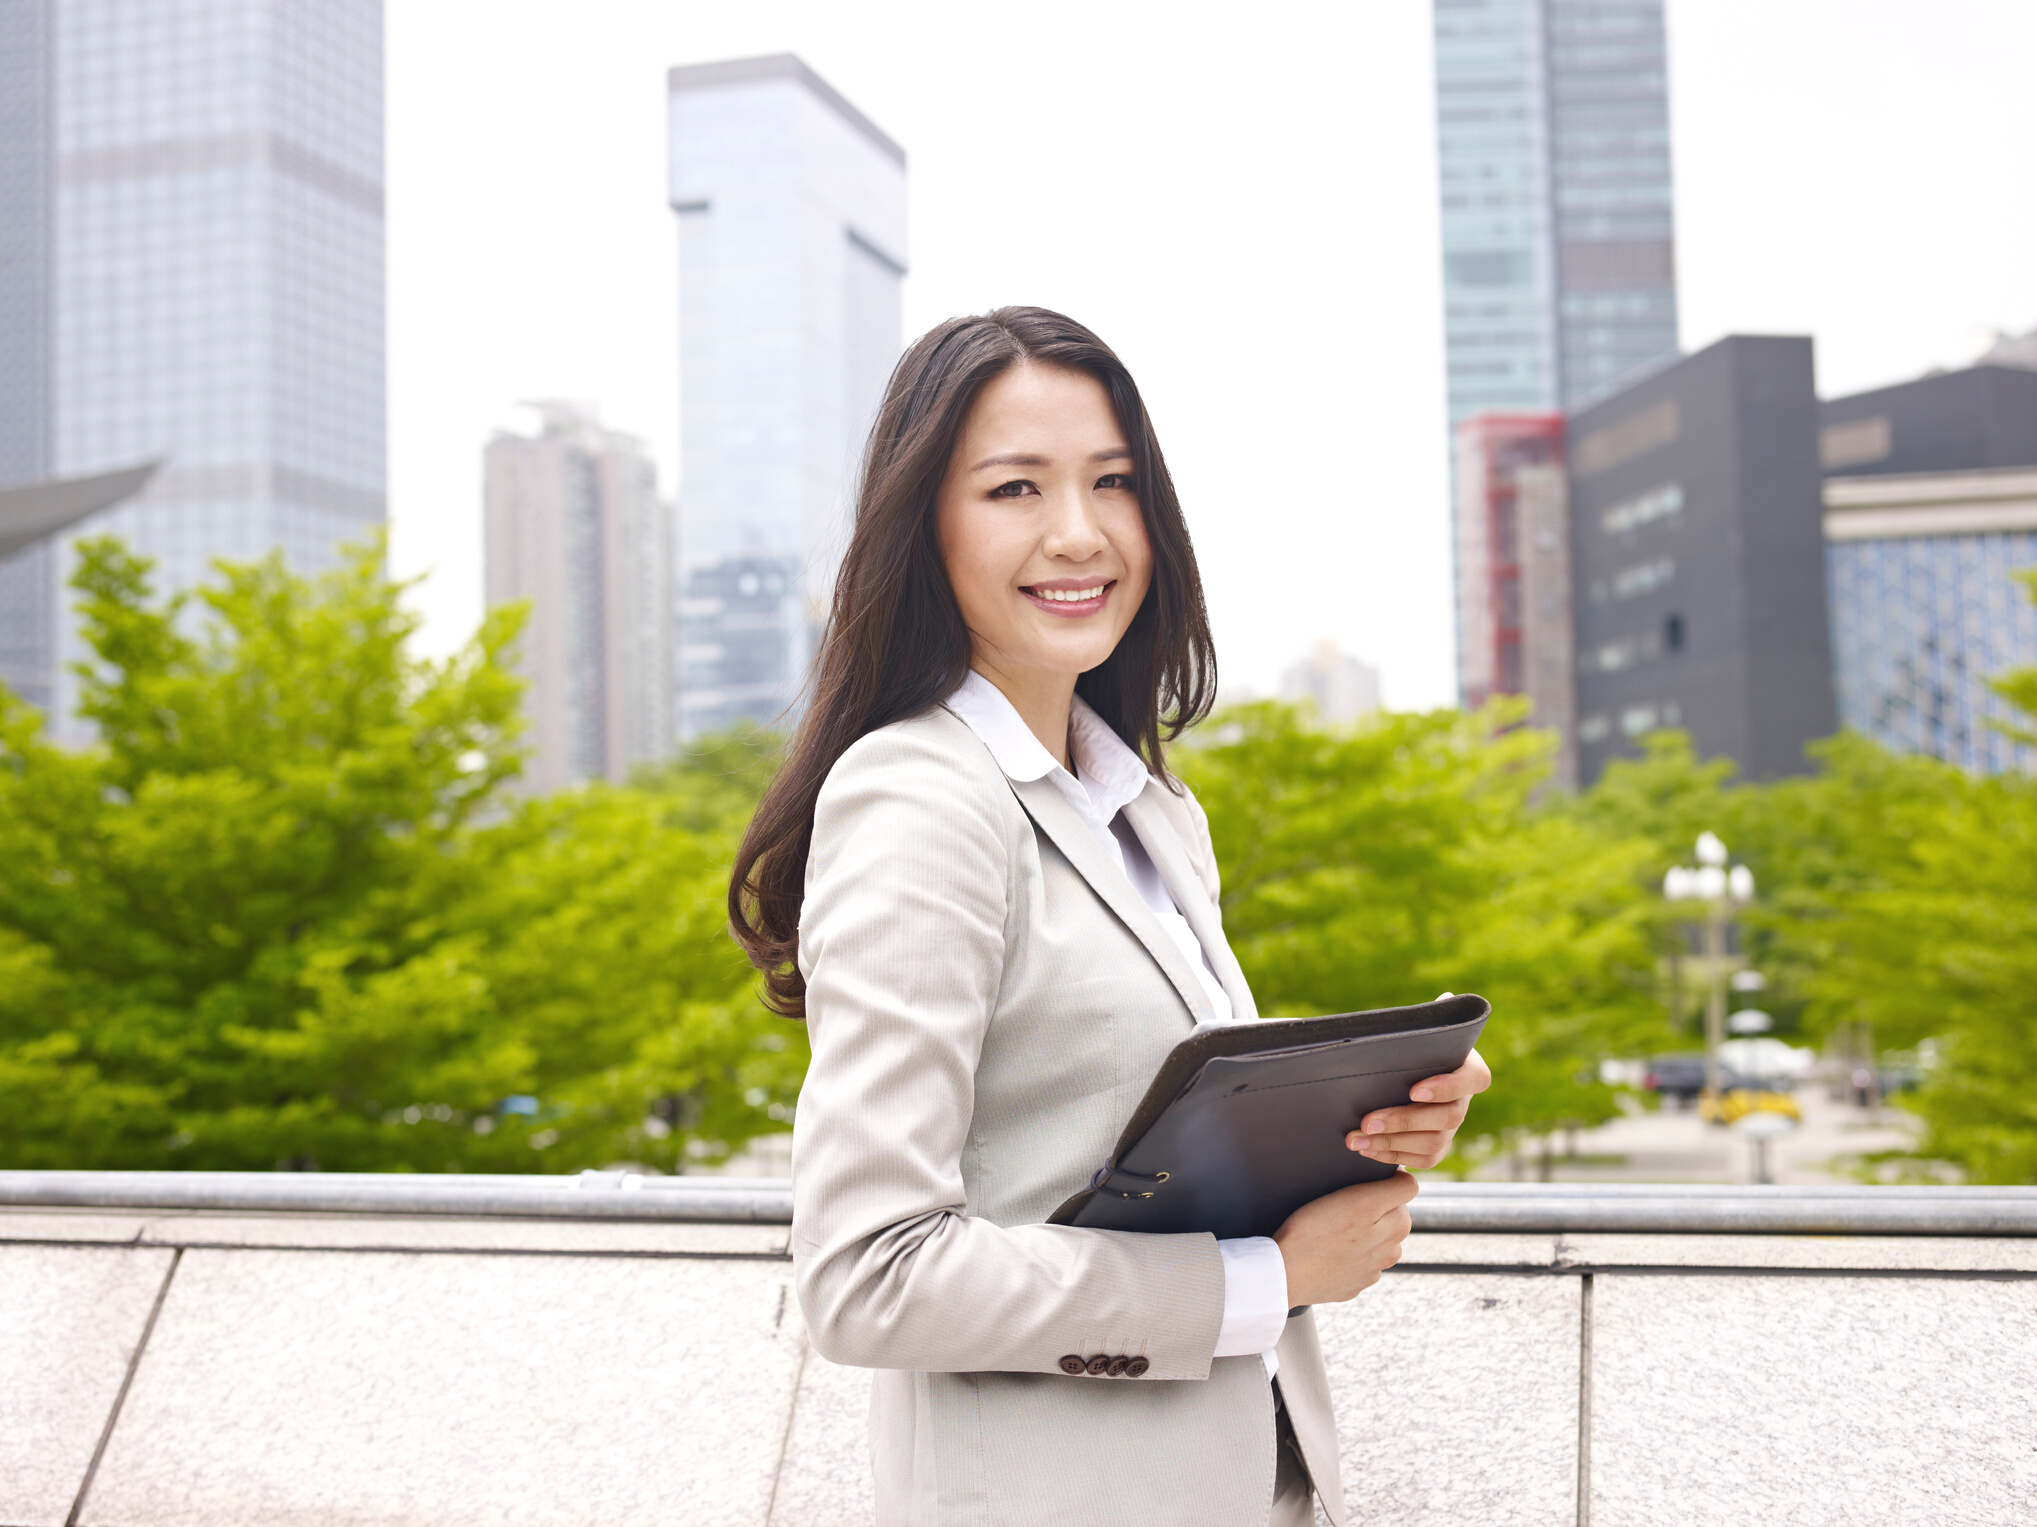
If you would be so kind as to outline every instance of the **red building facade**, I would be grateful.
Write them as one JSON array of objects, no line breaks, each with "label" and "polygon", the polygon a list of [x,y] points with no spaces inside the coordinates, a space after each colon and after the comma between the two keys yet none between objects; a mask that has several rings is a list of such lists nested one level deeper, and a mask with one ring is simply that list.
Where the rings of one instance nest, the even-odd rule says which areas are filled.
[{"label": "red building facade", "polygon": [[1459,421],[1453,432],[1456,471],[1455,540],[1459,689],[1461,704],[1474,709],[1496,694],[1524,694],[1528,686],[1524,628],[1527,611],[1522,585],[1524,543],[1519,508],[1522,467],[1562,467],[1564,416],[1554,413],[1483,413]]}]

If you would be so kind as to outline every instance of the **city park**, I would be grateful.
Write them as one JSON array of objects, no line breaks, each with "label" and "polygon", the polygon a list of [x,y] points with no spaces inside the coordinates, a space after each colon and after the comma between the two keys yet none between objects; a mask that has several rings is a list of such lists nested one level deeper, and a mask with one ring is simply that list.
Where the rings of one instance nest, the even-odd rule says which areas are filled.
[{"label": "city park", "polygon": [[[518,790],[521,682],[510,664],[522,611],[497,608],[462,652],[434,663],[407,650],[416,622],[373,546],[314,581],[267,561],[226,565],[196,594],[158,599],[145,561],[101,539],[84,544],[74,586],[92,654],[81,705],[100,741],[79,751],[47,742],[38,710],[0,690],[0,1163],[9,1168],[568,1173],[623,1164],[644,1172],[703,1171],[790,1127],[806,1056],[802,1027],[768,1014],[725,925],[726,868],[779,744],[762,730],[711,735],[624,786],[593,784],[538,797]],[[2037,1169],[2037,778],[1981,777],[1844,734],[1817,744],[1808,774],[1753,782],[1665,730],[1575,795],[1547,784],[1553,741],[1509,698],[1481,710],[1382,715],[1337,728],[1278,701],[1231,705],[1177,741],[1168,761],[1208,807],[1223,875],[1225,927],[1265,1014],[1330,1012],[1476,990],[1495,1007],[1483,1044],[1498,1081],[1476,1105],[1448,1174],[1546,1170],[1558,1140],[1647,1109],[1646,1057],[1703,1052],[1700,1113],[1753,1135],[1789,1127],[1787,1094],[1730,1071],[1736,1042],[1782,1043],[1913,1080],[1903,1147],[1864,1154],[1847,1169],[1870,1182],[2030,1183]],[[2028,722],[2016,736],[2037,746],[2037,669],[1994,680]]]}]

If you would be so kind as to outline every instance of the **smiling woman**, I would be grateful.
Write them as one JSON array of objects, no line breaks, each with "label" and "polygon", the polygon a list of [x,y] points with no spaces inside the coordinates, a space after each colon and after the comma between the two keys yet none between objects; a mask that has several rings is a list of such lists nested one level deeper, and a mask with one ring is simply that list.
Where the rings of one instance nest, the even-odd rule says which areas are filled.
[{"label": "smiling woman", "polygon": [[[835,1362],[876,1369],[870,1424],[881,1523],[1313,1523],[1316,1502],[1341,1525],[1337,1432],[1310,1305],[1354,1298],[1397,1258],[1414,1181],[1404,1173],[1305,1204],[1271,1237],[1135,1234],[1045,1224],[1054,1208],[1089,1182],[1166,1053],[1198,1026],[1256,1019],[1252,993],[1225,938],[1209,827],[1193,797],[1165,768],[1164,744],[1207,711],[1215,670],[1185,521],[1135,385],[1113,353],[1079,324],[1040,309],[1012,308],[941,324],[899,362],[871,438],[857,516],[805,721],[737,856],[731,921],[782,1012],[807,1018],[813,1056],[795,1113],[793,1263],[814,1347]],[[1478,1059],[1415,1087],[1420,1104],[1365,1117],[1344,1146],[1390,1164],[1434,1165],[1487,1075]]]},{"label": "smiling woman", "polygon": [[1023,361],[984,385],[964,425],[939,493],[938,535],[952,591],[972,640],[973,666],[1010,700],[1035,736],[1065,769],[1068,765],[1068,681],[1107,662],[1144,602],[1154,562],[1128,446],[1104,385],[1085,372]]}]

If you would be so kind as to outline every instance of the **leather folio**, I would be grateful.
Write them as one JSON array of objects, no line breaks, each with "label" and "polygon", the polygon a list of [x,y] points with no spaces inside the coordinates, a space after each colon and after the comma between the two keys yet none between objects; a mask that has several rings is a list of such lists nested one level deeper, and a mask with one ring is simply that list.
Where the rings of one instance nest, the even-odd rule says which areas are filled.
[{"label": "leather folio", "polygon": [[1396,1169],[1348,1150],[1343,1139],[1373,1109],[1407,1103],[1414,1083],[1455,1070],[1467,1057],[1491,1011],[1485,998],[1461,994],[1421,1005],[1331,1016],[1266,1020],[1201,1030],[1173,1047],[1089,1188],[1061,1205],[1048,1222],[1079,1227],[1173,1233],[1208,1231],[1220,1239],[1271,1235],[1297,1207],[1347,1185],[1389,1177]]}]

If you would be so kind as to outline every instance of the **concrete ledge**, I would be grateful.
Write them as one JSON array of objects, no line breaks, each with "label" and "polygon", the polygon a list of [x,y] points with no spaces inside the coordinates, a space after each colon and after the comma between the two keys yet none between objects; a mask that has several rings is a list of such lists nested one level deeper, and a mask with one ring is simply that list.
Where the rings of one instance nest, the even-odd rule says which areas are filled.
[{"label": "concrete ledge", "polygon": [[[502,1180],[270,1179],[14,1173],[0,1180],[0,1436],[0,1522],[10,1527],[232,1527],[232,1523],[630,1525],[654,1518],[754,1527],[874,1527],[864,1419],[869,1376],[812,1352],[791,1290],[785,1226],[760,1217],[784,1184]],[[2028,1420],[2037,1406],[2037,1241],[2032,1190],[1620,1188],[1427,1184],[1402,1264],[1355,1301],[1316,1312],[1338,1401],[1347,1488],[1359,1521],[1426,1527],[1658,1523],[1999,1523],[2030,1518],[2037,1488]],[[1703,1227],[1743,1223],[1856,1226],[1850,1233],[1716,1233]],[[1896,1234],[1889,1224],[2017,1225],[2007,1234]],[[452,1215],[420,1207],[442,1193],[466,1208]]]}]

